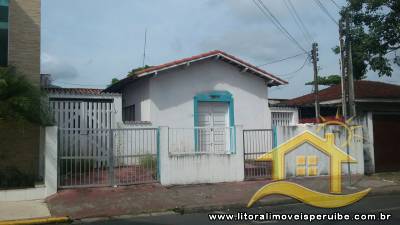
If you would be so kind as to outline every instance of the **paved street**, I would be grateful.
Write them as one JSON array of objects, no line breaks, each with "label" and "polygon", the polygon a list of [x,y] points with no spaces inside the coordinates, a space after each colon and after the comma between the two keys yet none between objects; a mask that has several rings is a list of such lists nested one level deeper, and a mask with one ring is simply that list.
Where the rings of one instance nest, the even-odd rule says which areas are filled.
[{"label": "paved street", "polygon": [[[348,221],[345,223],[356,224],[400,224],[400,195],[386,195],[384,196],[374,196],[365,198],[359,202],[347,207],[336,209],[323,209],[311,207],[300,203],[276,206],[272,206],[248,209],[230,210],[215,212],[211,213],[229,213],[234,214],[237,212],[259,213],[264,214],[268,212],[279,214],[285,213],[286,214],[295,213],[299,214],[314,213],[328,213],[332,214],[336,212],[343,214],[347,213],[348,214],[353,215],[357,213],[360,214],[371,213],[379,215],[379,213],[391,214],[391,219],[388,221],[371,221],[367,222],[353,221]],[[218,224],[268,224],[273,223],[286,224],[290,224],[294,223],[299,224],[306,224],[310,222],[298,221],[289,222],[287,221],[249,221],[225,222],[221,221],[217,222],[213,222],[209,220],[208,213],[196,213],[192,214],[175,214],[150,216],[128,217],[118,219],[106,220],[102,220],[90,222],[86,221],[85,224],[95,225],[99,224],[114,225],[123,225],[127,224],[134,225],[193,225]],[[316,221],[313,223],[324,224],[342,224],[346,221]]]}]

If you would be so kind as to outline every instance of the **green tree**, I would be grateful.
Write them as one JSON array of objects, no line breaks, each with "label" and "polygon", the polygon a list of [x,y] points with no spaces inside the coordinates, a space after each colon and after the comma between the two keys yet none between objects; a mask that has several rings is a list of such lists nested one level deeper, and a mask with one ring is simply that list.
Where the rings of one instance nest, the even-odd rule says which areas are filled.
[{"label": "green tree", "polygon": [[[352,43],[353,74],[355,79],[364,79],[368,68],[376,72],[381,76],[391,76],[395,65],[400,66],[400,60],[398,56],[393,57],[387,54],[400,49],[400,0],[347,0],[347,5],[343,7],[340,14],[344,21],[347,17],[351,18],[352,24],[350,31]],[[339,50],[337,46],[334,50],[337,54]]]},{"label": "green tree", "polygon": [[0,120],[13,121],[28,122],[41,125],[52,125],[53,121],[47,103],[47,99],[45,93],[38,87],[29,82],[24,76],[17,74],[15,68],[10,68],[0,67]]},{"label": "green tree", "polygon": [[[341,76],[337,75],[330,75],[326,77],[324,77],[318,76],[317,81],[318,84],[321,85],[325,85],[330,86],[338,84],[340,84],[341,80]],[[311,82],[307,82],[306,85],[314,85],[314,81],[309,81]]]},{"label": "green tree", "polygon": [[111,83],[107,86],[109,87],[118,82],[119,82],[119,79],[117,78],[112,78]]},{"label": "green tree", "polygon": [[132,76],[136,76],[138,72],[142,71],[142,70],[150,68],[152,66],[146,65],[142,67],[138,67],[133,69],[129,72],[127,76],[129,77]]}]

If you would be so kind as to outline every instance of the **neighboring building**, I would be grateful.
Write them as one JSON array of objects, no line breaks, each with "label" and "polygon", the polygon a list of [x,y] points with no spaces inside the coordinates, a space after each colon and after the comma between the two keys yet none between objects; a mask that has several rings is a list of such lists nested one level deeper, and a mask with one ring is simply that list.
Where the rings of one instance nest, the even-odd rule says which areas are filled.
[{"label": "neighboring building", "polygon": [[272,126],[291,126],[295,125],[299,123],[298,112],[297,108],[295,107],[290,107],[280,106],[282,102],[285,102],[289,99],[282,99],[270,98],[268,101],[271,112],[272,124]]},{"label": "neighboring building", "polygon": [[[40,75],[40,14],[41,4],[40,0],[0,0],[0,66],[4,67],[9,66],[14,66],[19,74],[26,76],[34,85],[39,85]],[[17,123],[0,121],[0,144],[1,148],[0,157],[0,172],[6,171],[7,174],[16,174],[12,181],[16,182],[10,186],[23,186],[27,185],[32,186],[36,182],[43,182],[43,167],[39,166],[44,160],[40,150],[41,130],[39,126],[26,123],[22,125]]]},{"label": "neighboring building", "polygon": [[[400,165],[397,160],[400,156],[397,139],[398,135],[396,131],[400,129],[400,86],[381,82],[373,81],[361,80],[355,82],[355,99],[357,116],[354,120],[363,126],[363,136],[367,139],[365,145],[364,154],[366,173],[390,171],[396,171],[400,170]],[[336,85],[319,91],[319,95],[321,114],[325,119],[334,119],[337,112],[341,112],[341,85]],[[309,94],[280,103],[280,106],[293,107],[297,107],[299,112],[299,121],[304,123],[311,122],[315,122],[314,99],[314,94]]]},{"label": "neighboring building", "polygon": [[140,72],[135,76],[126,78],[106,89],[107,92],[121,92],[123,97],[124,120],[149,121],[155,126],[186,127],[220,126],[229,127],[237,124],[242,125],[246,128],[271,128],[271,122],[268,104],[268,87],[288,83],[269,73],[221,51],[212,51],[207,53],[149,68]]},{"label": "neighboring building", "polygon": [[27,76],[27,78],[38,86],[40,82],[40,31],[41,13],[40,15],[41,4],[41,0],[0,0],[0,9],[1,13],[0,22],[0,66],[15,66],[18,73]]}]

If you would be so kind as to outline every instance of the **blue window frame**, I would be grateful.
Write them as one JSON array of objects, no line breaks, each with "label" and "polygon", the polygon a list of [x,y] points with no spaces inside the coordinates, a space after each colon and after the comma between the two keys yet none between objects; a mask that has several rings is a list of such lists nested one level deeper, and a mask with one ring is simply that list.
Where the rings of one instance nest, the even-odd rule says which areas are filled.
[{"label": "blue window frame", "polygon": [[[227,91],[210,91],[208,92],[204,92],[200,93],[195,96],[194,97],[194,126],[197,127],[199,126],[198,117],[198,108],[199,102],[224,102],[228,103],[229,111],[229,126],[232,127],[233,131],[234,132],[230,132],[230,150],[231,154],[236,152],[236,135],[234,115],[234,105],[233,98],[231,93]],[[197,129],[195,129],[195,146],[196,151],[199,151],[199,144],[197,138]]]}]

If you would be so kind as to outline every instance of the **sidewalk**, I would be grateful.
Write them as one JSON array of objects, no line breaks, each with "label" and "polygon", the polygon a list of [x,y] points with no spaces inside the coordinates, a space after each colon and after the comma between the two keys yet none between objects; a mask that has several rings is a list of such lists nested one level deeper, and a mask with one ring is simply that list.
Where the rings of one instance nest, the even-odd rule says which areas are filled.
[{"label": "sidewalk", "polygon": [[32,201],[28,201],[6,202],[0,202],[0,221],[17,220],[35,218],[40,218],[51,217],[50,212],[45,202],[36,200]]},{"label": "sidewalk", "polygon": [[[52,216],[68,216],[73,219],[77,219],[97,217],[108,217],[156,212],[175,211],[180,213],[220,209],[223,208],[233,208],[245,207],[251,197],[259,188],[272,181],[268,180],[263,180],[259,181],[251,181],[213,184],[191,185],[166,187],[156,184],[137,185],[113,188],[109,187],[105,188],[70,189],[61,191],[47,200]],[[352,176],[352,186],[348,185],[349,178],[343,176],[343,193],[353,193],[371,187],[372,189],[371,194],[377,194],[400,193],[400,181],[395,179],[389,180],[389,178],[380,176]],[[289,180],[318,191],[328,193],[328,177],[319,177],[317,178],[298,178]],[[297,201],[287,197],[276,195],[262,200],[259,204],[265,205],[289,203]]]}]

